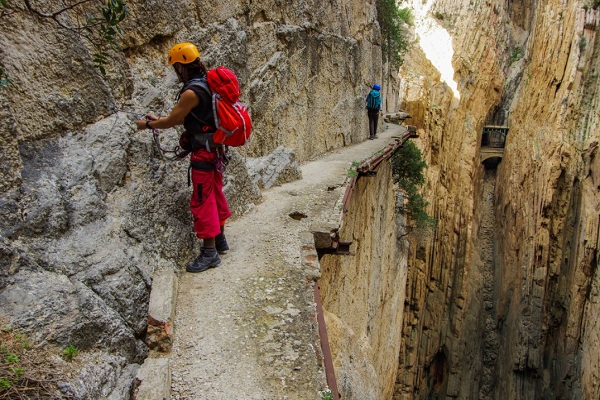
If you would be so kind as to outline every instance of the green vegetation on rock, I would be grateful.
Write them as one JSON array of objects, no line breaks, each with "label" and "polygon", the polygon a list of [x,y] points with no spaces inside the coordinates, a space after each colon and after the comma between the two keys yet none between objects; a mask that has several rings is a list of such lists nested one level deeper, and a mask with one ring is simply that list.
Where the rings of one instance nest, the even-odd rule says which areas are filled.
[{"label": "green vegetation on rock", "polygon": [[418,147],[411,141],[407,141],[398,150],[392,158],[392,169],[395,182],[404,196],[404,201],[397,205],[397,211],[405,215],[409,221],[407,228],[408,233],[417,230],[421,231],[433,228],[436,222],[434,218],[428,215],[425,210],[428,205],[428,203],[418,191],[425,184],[425,179],[423,171],[427,166]]},{"label": "green vegetation on rock", "polygon": [[414,18],[409,8],[399,8],[395,0],[376,0],[377,15],[377,19],[380,26],[382,37],[382,50],[384,61],[388,61],[397,68],[403,63],[403,55],[407,52],[409,34],[406,26],[414,24]]}]

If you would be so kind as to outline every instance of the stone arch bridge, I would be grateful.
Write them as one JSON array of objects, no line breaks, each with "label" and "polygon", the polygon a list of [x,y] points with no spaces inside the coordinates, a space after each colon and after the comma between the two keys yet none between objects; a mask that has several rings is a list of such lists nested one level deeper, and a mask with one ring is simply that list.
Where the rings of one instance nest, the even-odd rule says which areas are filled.
[{"label": "stone arch bridge", "polygon": [[480,162],[487,165],[492,163],[496,165],[502,160],[506,137],[508,130],[508,126],[502,126],[488,125],[483,127],[482,137],[480,151]]}]

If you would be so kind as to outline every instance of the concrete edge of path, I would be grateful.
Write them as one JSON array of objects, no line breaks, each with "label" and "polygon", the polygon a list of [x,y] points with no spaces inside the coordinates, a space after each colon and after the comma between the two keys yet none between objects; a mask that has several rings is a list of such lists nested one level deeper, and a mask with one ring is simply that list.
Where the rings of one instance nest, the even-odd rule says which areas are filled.
[{"label": "concrete edge of path", "polygon": [[[148,312],[147,343],[152,351],[138,370],[135,380],[135,387],[132,399],[137,400],[169,400],[171,396],[171,376],[170,353],[173,336],[173,325],[177,292],[177,277],[174,271],[170,269],[165,269],[154,272]],[[303,232],[299,239],[301,259],[301,265],[308,280],[315,282],[320,276],[320,266],[315,241],[315,232],[319,231],[328,237],[333,227],[329,224],[323,224],[318,228]]]},{"label": "concrete edge of path", "polygon": [[[148,313],[148,333],[146,341],[151,350],[149,356],[138,370],[135,381],[134,400],[169,400],[171,396],[171,373],[170,354],[173,337],[175,306],[177,295],[177,276],[173,269],[167,268],[155,272],[153,278]],[[340,251],[340,244],[344,244],[337,234],[344,222],[345,208],[345,200],[352,188],[352,179],[346,178],[341,184],[342,189],[339,197],[328,213],[321,220],[313,222],[307,231],[302,233],[298,241],[301,258],[301,266],[306,276],[306,281],[316,282],[321,275],[321,267],[319,261],[318,251],[335,252]],[[322,361],[325,365],[331,356],[323,347],[325,343],[321,343],[320,353]],[[335,387],[335,377],[333,374],[326,378],[330,387]],[[319,332],[319,338],[324,339]],[[410,129],[405,128],[408,133]]]},{"label": "concrete edge of path", "polygon": [[136,387],[134,391],[133,398],[139,400],[169,400],[171,397],[171,374],[170,361],[168,357],[160,358],[147,358],[139,369],[136,375],[135,382]]},{"label": "concrete edge of path", "polygon": [[146,343],[151,349],[149,356],[138,370],[135,381],[134,400],[167,400],[171,398],[171,379],[170,354],[173,337],[173,327],[175,308],[175,303],[177,295],[177,277],[172,269],[165,268],[154,272],[152,283],[148,313],[148,323]]}]

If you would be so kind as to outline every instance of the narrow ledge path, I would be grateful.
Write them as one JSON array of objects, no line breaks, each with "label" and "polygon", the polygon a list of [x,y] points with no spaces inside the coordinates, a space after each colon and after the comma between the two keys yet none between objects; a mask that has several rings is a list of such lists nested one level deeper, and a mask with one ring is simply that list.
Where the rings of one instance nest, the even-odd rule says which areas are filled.
[{"label": "narrow ledge path", "polygon": [[303,179],[263,191],[263,202],[243,216],[227,223],[226,233],[231,251],[223,256],[221,266],[198,274],[182,273],[178,278],[172,347],[170,355],[171,383],[171,399],[186,400],[230,400],[320,399],[319,391],[327,388],[322,362],[313,291],[313,281],[302,266],[301,251],[303,240],[314,225],[337,224],[335,207],[344,193],[344,184],[353,162],[361,162],[396,140],[405,128],[389,123],[376,140],[370,140],[329,153],[301,166]]}]

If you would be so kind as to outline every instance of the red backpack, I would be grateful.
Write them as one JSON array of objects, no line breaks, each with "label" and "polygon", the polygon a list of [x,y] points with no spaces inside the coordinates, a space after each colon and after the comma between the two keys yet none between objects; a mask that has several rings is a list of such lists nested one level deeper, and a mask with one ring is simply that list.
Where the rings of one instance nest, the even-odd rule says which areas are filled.
[{"label": "red backpack", "polygon": [[252,126],[251,118],[244,104],[238,101],[240,94],[240,87],[236,76],[234,72],[222,66],[207,71],[207,78],[208,85],[212,93],[212,101],[215,124],[217,129],[213,136],[213,141],[216,143],[231,146],[240,146],[246,143],[251,134]]}]

